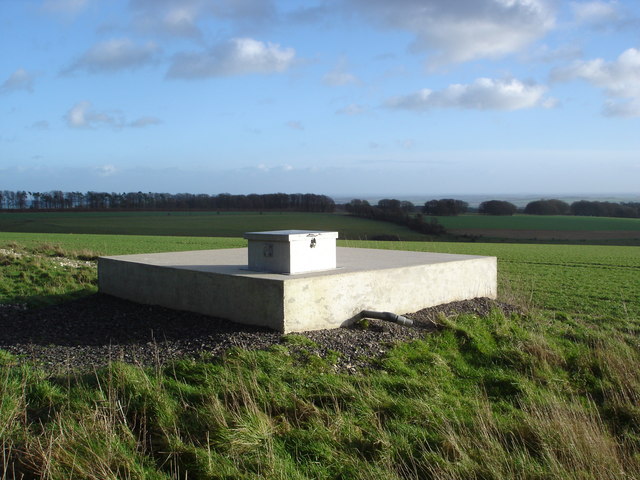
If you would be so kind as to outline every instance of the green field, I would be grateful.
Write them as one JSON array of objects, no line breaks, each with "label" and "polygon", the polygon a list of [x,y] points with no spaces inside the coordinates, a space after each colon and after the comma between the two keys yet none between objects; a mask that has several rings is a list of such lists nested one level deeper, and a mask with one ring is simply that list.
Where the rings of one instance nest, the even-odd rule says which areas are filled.
[{"label": "green field", "polygon": [[138,235],[241,237],[244,232],[290,229],[326,230],[339,231],[341,238],[354,239],[369,239],[379,235],[391,235],[404,240],[424,240],[425,236],[404,227],[388,223],[336,214],[304,213],[278,213],[236,212],[230,213],[200,212],[54,212],[52,213],[0,213],[0,231],[10,232],[95,234]]},{"label": "green field", "polygon": [[516,215],[510,216],[470,215],[466,215],[443,217],[436,217],[447,229],[491,229],[524,230],[571,231],[632,231],[640,233],[640,219],[632,218],[589,217],[575,216]]},{"label": "green field", "polygon": [[[339,231],[341,239],[360,240],[382,238],[409,241],[425,241],[431,238],[399,225],[339,214],[324,214],[285,212],[281,213],[235,212],[69,212],[8,213],[0,213],[0,231],[10,232],[172,236],[207,237],[241,237],[244,232],[289,229],[302,229]],[[516,215],[505,216],[462,215],[455,217],[438,217],[438,221],[454,234],[467,235],[459,238],[447,236],[446,240],[502,241],[507,242],[622,245],[640,245],[640,219],[601,218],[595,217]]]},{"label": "green field", "polygon": [[0,244],[16,243],[28,247],[34,247],[44,244],[56,245],[68,250],[76,252],[86,250],[95,255],[117,255],[139,253],[151,253],[171,251],[203,250],[208,249],[245,247],[247,243],[245,239],[234,237],[200,237],[176,236],[124,235],[82,234],[48,233],[0,232]]},{"label": "green field", "polygon": [[[50,373],[22,364],[0,350],[0,478],[85,479],[357,479],[620,480],[640,478],[640,247],[340,240],[340,246],[428,251],[498,256],[500,299],[523,306],[524,314],[461,315],[440,319],[441,329],[417,341],[395,345],[372,370],[336,374],[331,353],[320,358],[312,341],[300,335],[283,336],[283,343],[264,353],[231,349],[223,358],[188,359],[148,369],[117,363],[87,375]],[[0,252],[0,303],[24,301],[37,305],[95,292],[96,266],[59,267],[59,257],[90,258],[98,254],[112,254],[236,247],[246,243],[240,238],[9,233],[0,233],[0,249],[23,254],[18,256]]]}]

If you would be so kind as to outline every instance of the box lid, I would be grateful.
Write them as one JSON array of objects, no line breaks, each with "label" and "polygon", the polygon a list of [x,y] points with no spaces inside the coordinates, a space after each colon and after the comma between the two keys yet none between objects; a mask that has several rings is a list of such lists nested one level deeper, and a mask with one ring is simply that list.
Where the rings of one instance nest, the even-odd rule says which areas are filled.
[{"label": "box lid", "polygon": [[338,236],[338,232],[332,231],[293,230],[282,230],[258,232],[245,232],[243,238],[250,240],[275,241],[288,241],[288,242],[305,240],[312,237],[324,239],[336,239]]}]

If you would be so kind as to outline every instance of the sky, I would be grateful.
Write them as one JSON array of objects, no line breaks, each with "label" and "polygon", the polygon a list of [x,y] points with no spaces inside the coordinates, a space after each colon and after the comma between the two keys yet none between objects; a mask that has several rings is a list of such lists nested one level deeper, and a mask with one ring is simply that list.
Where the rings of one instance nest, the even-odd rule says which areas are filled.
[{"label": "sky", "polygon": [[334,196],[496,194],[640,194],[640,3],[636,0],[295,0],[0,0],[0,189],[36,191],[180,192],[203,193],[314,193]]}]

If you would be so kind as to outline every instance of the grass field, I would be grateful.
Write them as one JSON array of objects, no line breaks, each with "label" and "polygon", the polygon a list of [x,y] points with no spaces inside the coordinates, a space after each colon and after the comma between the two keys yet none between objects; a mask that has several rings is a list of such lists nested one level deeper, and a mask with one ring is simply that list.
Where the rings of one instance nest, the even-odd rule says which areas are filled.
[{"label": "grass field", "polygon": [[[260,231],[290,229],[302,229],[338,231],[342,239],[359,240],[374,239],[382,235],[404,241],[424,241],[430,238],[399,225],[338,214],[280,213],[213,212],[42,212],[38,213],[0,213],[0,231],[11,232],[173,236],[228,237],[240,237],[248,230]],[[532,243],[541,242],[550,243],[640,245],[640,219],[599,218],[593,217],[515,215],[506,217],[475,215],[463,215],[456,217],[438,217],[438,221],[455,234],[479,237],[478,241],[499,241]]]},{"label": "grass field", "polygon": [[629,231],[640,232],[640,219],[630,218],[591,217],[571,216],[520,215],[507,216],[467,215],[446,217],[436,217],[448,229],[491,229],[524,230],[573,231]]},{"label": "grass field", "polygon": [[456,217],[438,217],[439,222],[453,234],[457,235],[475,237],[477,241],[494,241],[529,243],[584,244],[621,245],[640,246],[640,219],[563,216],[547,216],[525,215],[504,216],[463,215]]},{"label": "grass field", "polygon": [[[441,330],[415,342],[395,346],[374,370],[352,375],[335,373],[330,355],[324,360],[307,351],[309,340],[294,334],[268,352],[231,351],[222,359],[186,360],[149,369],[116,363],[91,375],[51,375],[33,367],[18,365],[14,359],[0,351],[0,478],[95,479],[352,479],[640,479],[640,248],[632,247],[414,242],[377,242],[345,240],[342,246],[497,255],[501,298],[529,307],[525,314],[506,317],[497,311],[486,317],[464,315],[441,320]],[[0,233],[0,248],[21,252],[23,256],[0,254],[0,303],[49,296],[60,301],[66,294],[86,294],[95,290],[95,267],[61,267],[59,258],[89,258],[93,255],[243,246],[239,238],[202,238]]]},{"label": "grass field", "polygon": [[244,232],[290,229],[301,229],[339,231],[341,238],[352,239],[371,239],[378,235],[390,235],[405,240],[424,240],[426,237],[405,227],[387,223],[335,214],[297,213],[281,213],[235,212],[231,213],[201,212],[112,212],[108,213],[62,212],[51,213],[0,213],[0,231],[11,232],[135,235],[241,237]]}]

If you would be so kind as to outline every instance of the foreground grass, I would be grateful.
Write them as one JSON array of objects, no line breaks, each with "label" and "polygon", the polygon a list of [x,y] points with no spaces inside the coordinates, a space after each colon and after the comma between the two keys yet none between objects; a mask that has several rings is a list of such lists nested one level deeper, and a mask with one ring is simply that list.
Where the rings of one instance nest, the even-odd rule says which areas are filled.
[{"label": "foreground grass", "polygon": [[[290,334],[289,341],[266,352],[229,351],[223,359],[185,360],[148,369],[118,363],[89,375],[51,375],[0,352],[0,478],[97,479],[365,478],[504,479],[640,479],[640,374],[638,249],[623,247],[572,247],[528,245],[342,242],[347,246],[498,255],[502,292],[521,303],[538,305],[527,314],[506,317],[497,311],[485,318],[469,315],[440,320],[442,330],[419,341],[395,346],[374,370],[352,375],[335,373],[331,354],[325,360],[303,351],[306,340]],[[50,274],[61,257],[80,260],[96,255],[88,246],[105,242],[107,254],[149,251],[149,245],[130,239],[67,236],[69,249],[34,236],[29,243],[7,245],[24,256],[6,256],[1,271],[18,274],[1,285],[25,286],[31,271]],[[88,284],[74,281],[74,268],[61,268],[61,294],[81,292]],[[165,238],[153,248],[190,249],[182,240]],[[236,239],[207,239],[207,248],[235,246]],[[46,278],[24,289],[41,288],[45,297],[55,283]],[[95,288],[95,267],[88,267],[89,289]],[[16,298],[2,287],[0,303]],[[0,248],[8,240],[7,234],[0,234]]]},{"label": "foreground grass", "polygon": [[603,335],[589,325],[569,324],[538,316],[508,317],[496,312],[485,318],[463,316],[443,321],[443,330],[420,341],[396,346],[375,370],[355,375],[334,374],[331,362],[279,346],[267,352],[229,351],[225,358],[182,361],[148,370],[118,363],[87,376],[47,377],[41,371],[13,365],[13,359],[5,357],[0,368],[0,424],[5,478],[98,479],[213,479],[246,478],[284,479],[331,478],[537,479],[546,478],[632,479],[640,477],[640,358],[635,337]]}]

